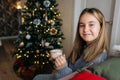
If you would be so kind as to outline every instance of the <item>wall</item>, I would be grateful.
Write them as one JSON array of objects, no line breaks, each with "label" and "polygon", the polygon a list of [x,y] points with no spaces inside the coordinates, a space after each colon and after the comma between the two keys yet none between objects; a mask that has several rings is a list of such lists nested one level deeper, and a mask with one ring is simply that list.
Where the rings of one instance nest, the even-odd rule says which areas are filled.
[{"label": "wall", "polygon": [[5,1],[1,0],[0,3],[0,39],[4,39],[9,37],[16,36],[18,33],[18,27],[17,27],[19,23],[18,24],[18,19],[17,10],[15,5],[15,3],[16,5],[15,0],[7,0]]},{"label": "wall", "polygon": [[74,2],[74,0],[57,0],[57,1],[59,5],[58,7],[61,13],[61,18],[63,19],[63,23],[62,30],[65,35],[65,38],[67,39],[63,40],[63,46],[64,48],[63,49],[64,53],[68,56],[70,53],[72,46],[72,41],[73,31],[72,33],[73,23],[74,19],[73,18]]},{"label": "wall", "polygon": [[13,58],[14,48],[15,50],[14,42],[17,40],[15,39],[4,39],[6,40],[2,40],[3,44],[4,45],[0,46],[0,80],[23,80],[19,78],[15,73],[13,69],[13,66],[16,59],[15,56]]}]

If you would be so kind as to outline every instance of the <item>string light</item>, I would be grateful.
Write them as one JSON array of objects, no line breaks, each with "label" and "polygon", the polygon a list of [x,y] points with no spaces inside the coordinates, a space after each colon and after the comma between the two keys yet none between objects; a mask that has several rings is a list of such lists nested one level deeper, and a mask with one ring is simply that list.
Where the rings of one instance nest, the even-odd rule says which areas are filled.
[{"label": "string light", "polygon": [[26,54],[23,55],[26,56]]},{"label": "string light", "polygon": [[17,1],[16,3],[17,7],[15,8],[19,9],[22,9],[21,2],[22,1]]},{"label": "string light", "polygon": [[35,58],[38,56],[34,55]]},{"label": "string light", "polygon": [[45,64],[45,62],[41,63],[44,64]]},{"label": "string light", "polygon": [[39,61],[35,62],[38,64],[39,64]]},{"label": "string light", "polygon": [[21,58],[21,55],[18,55],[17,58]]},{"label": "string light", "polygon": [[25,56],[28,58],[29,56],[30,55]]},{"label": "string light", "polygon": [[22,50],[19,52],[22,53]]},{"label": "string light", "polygon": [[19,51],[22,49],[18,48],[18,52]]},{"label": "string light", "polygon": [[53,10],[52,6],[50,9],[51,10]]},{"label": "string light", "polygon": [[26,52],[29,53],[29,51]]},{"label": "string light", "polygon": [[36,61],[34,61],[34,64],[36,64]]}]

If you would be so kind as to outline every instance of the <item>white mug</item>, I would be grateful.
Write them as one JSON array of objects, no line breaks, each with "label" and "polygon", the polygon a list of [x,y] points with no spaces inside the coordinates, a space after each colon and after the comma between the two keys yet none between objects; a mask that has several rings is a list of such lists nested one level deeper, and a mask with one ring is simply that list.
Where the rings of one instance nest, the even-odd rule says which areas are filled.
[{"label": "white mug", "polygon": [[54,59],[59,56],[62,55],[62,50],[60,49],[52,49],[54,50],[50,50],[50,54],[52,59]]}]

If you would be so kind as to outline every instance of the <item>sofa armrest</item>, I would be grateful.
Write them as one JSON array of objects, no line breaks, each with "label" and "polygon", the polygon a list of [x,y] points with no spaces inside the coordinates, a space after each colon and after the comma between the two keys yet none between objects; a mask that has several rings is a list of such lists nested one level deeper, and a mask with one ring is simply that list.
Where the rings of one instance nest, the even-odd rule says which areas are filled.
[{"label": "sofa armrest", "polygon": [[108,79],[109,80],[120,80],[120,67],[119,69],[120,65],[120,58],[110,58],[105,61],[101,63],[94,65],[93,68],[96,74],[97,73],[99,75],[100,75]]}]

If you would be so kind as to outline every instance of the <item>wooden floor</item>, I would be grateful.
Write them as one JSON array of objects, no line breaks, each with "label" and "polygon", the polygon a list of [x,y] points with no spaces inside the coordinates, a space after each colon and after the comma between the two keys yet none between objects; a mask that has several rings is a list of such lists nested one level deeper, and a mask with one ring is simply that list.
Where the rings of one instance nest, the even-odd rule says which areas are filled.
[{"label": "wooden floor", "polygon": [[15,39],[10,39],[8,40],[2,40],[2,46],[0,46],[0,80],[21,80],[14,72],[13,70],[13,66],[15,59],[16,58],[12,57],[12,54],[15,48],[14,47],[14,43]]}]

